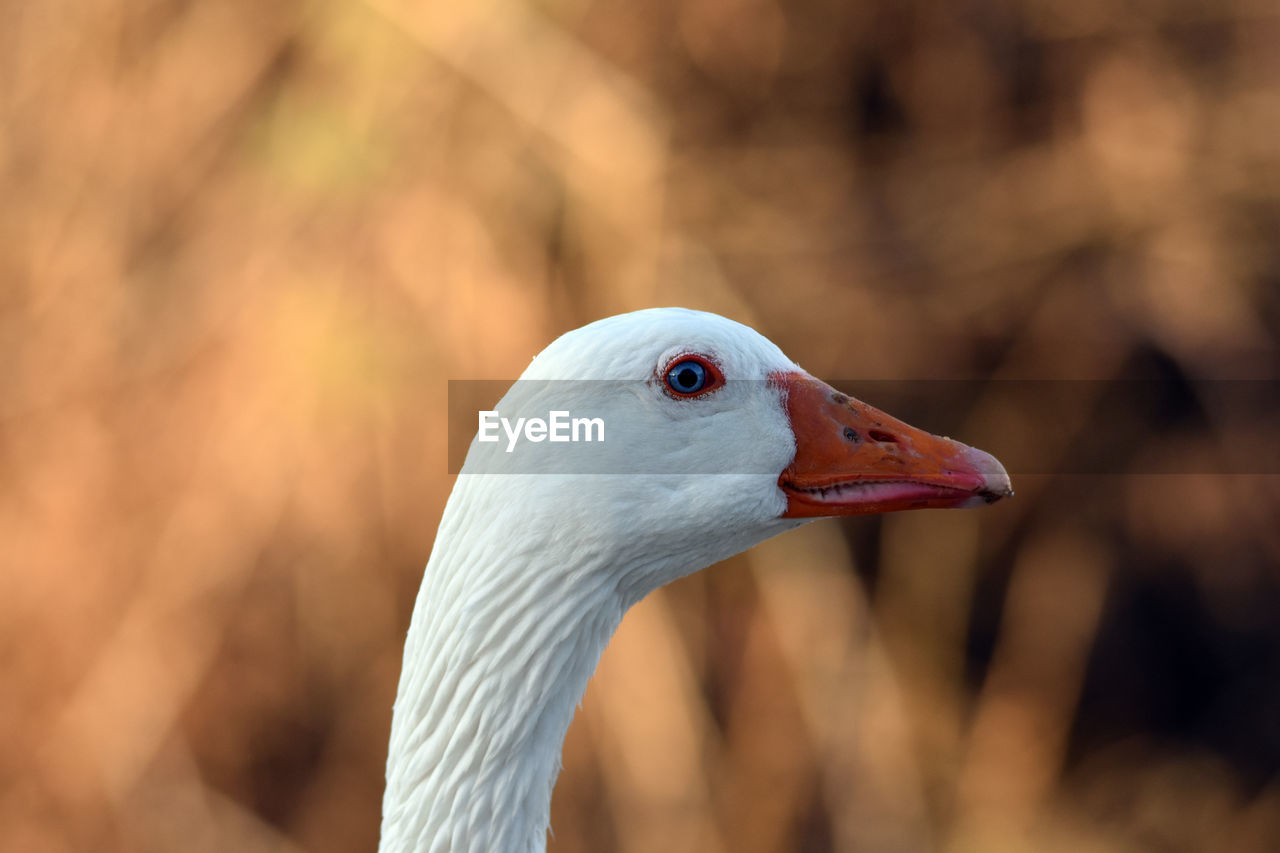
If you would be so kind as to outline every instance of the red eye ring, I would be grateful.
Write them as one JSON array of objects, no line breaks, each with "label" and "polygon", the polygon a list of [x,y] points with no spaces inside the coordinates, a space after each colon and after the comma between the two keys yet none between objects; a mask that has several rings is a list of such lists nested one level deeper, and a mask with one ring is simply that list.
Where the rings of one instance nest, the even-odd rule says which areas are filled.
[{"label": "red eye ring", "polygon": [[708,357],[695,353],[685,353],[672,358],[663,370],[661,375],[666,390],[671,396],[682,399],[701,397],[721,387],[725,382],[723,375],[718,366]]}]

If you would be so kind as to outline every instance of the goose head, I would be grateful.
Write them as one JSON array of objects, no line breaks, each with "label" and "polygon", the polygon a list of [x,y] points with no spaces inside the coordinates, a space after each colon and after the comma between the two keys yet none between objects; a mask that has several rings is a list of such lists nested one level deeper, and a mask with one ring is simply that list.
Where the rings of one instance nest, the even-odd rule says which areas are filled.
[{"label": "goose head", "polygon": [[[992,455],[908,425],[817,380],[751,328],[716,315],[681,309],[654,309],[608,318],[567,333],[541,352],[493,410],[507,426],[478,430],[444,513],[412,618],[393,719],[381,849],[385,851],[538,851],[544,849],[551,790],[567,725],[605,646],[628,608],[656,587],[749,548],[761,540],[820,517],[985,505],[1011,493],[1009,477]],[[556,412],[565,441],[554,441]]]},{"label": "goose head", "polygon": [[500,441],[474,441],[462,474],[506,474],[507,497],[532,514],[543,530],[572,528],[579,542],[601,536],[600,547],[634,551],[652,571],[632,592],[635,598],[672,579],[739,552],[768,537],[817,518],[915,509],[983,506],[1011,493],[1009,476],[991,454],[915,428],[814,378],[754,329],[715,314],[672,308],[646,310],[605,319],[563,335],[540,353],[494,411],[510,423],[562,413],[561,421],[598,420],[601,429],[578,434],[592,441],[530,441],[499,430]]}]

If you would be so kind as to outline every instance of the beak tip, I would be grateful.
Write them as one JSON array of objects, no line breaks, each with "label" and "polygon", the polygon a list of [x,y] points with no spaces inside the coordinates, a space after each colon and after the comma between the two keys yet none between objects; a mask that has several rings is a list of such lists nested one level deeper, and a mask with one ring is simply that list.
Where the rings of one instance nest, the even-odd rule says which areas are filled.
[{"label": "beak tip", "polygon": [[1009,475],[1001,463],[991,454],[969,446],[965,452],[966,460],[984,480],[983,486],[979,489],[979,494],[984,504],[990,504],[1007,497],[1012,497],[1014,493]]}]

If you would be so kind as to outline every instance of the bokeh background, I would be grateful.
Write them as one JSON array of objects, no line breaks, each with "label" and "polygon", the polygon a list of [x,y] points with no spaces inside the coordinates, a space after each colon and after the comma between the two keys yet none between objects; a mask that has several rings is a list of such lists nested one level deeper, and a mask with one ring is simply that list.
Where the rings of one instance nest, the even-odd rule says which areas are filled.
[{"label": "bokeh background", "polygon": [[[571,729],[553,805],[553,851],[1276,851],[1280,832],[1280,479],[1241,461],[1215,468],[1258,424],[1201,407],[1205,382],[1277,379],[1280,326],[1280,11],[1271,0],[859,0],[477,0],[465,3],[311,0],[0,1],[0,849],[16,851],[358,851],[375,847],[390,710],[413,597],[448,493],[446,380],[512,378],[557,334],[607,314],[667,303],[714,310],[756,326],[819,377],[858,380],[1081,380],[1082,398],[1041,437],[1027,413],[978,391],[953,416],[958,437],[997,451],[1007,440],[1040,449],[1041,468],[1015,478],[1018,498],[976,513],[927,512],[814,524],[659,592],[627,616]],[[1170,424],[1191,413],[1207,433],[1149,429],[1102,473],[1072,470],[1072,441],[1115,428],[1088,405],[1092,380],[1151,376],[1176,389]]]}]

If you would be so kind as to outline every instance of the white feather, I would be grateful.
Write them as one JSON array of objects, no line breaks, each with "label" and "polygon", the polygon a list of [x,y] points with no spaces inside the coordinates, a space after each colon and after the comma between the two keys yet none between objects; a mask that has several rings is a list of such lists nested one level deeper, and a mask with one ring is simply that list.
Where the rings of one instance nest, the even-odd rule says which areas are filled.
[{"label": "white feather", "polygon": [[[756,331],[718,316],[681,309],[655,309],[609,318],[568,333],[543,350],[499,404],[498,409],[603,413],[609,430],[592,463],[606,474],[570,473],[581,444],[539,445],[525,453],[506,454],[504,444],[473,443],[443,516],[413,613],[393,717],[380,848],[385,853],[534,853],[545,849],[550,800],[567,726],[605,647],[627,609],[652,590],[803,522],[779,517],[786,503],[776,479],[796,451],[779,388],[766,381],[773,372],[800,369]],[[661,368],[682,351],[714,357],[729,383],[702,400],[675,400],[661,390]],[[558,380],[623,380],[619,382],[564,382]]]}]

